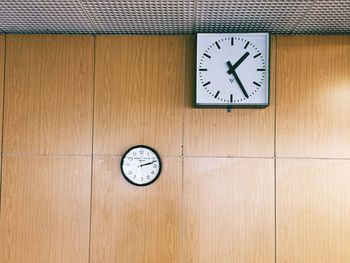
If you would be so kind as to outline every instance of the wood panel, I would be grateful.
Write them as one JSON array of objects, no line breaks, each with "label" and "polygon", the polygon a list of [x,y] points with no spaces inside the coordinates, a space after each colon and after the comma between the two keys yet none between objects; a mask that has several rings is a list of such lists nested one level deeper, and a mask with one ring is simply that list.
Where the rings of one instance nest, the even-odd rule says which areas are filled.
[{"label": "wood panel", "polygon": [[274,106],[275,74],[275,61],[276,37],[271,37],[270,86],[270,107],[263,109],[233,109],[231,113],[224,109],[213,109],[193,108],[195,89],[195,39],[188,41],[186,51],[186,100],[184,130],[184,154],[187,156],[242,156],[265,157],[270,157],[274,156]]},{"label": "wood panel", "polygon": [[129,184],[122,176],[120,172],[120,157],[99,157],[94,160],[92,219],[91,252],[91,262],[95,263],[130,262],[142,262],[146,263],[163,262],[179,262],[180,229],[182,170],[182,158],[168,157],[162,158],[163,164],[163,170],[158,180],[154,183],[146,187],[139,187]]},{"label": "wood panel", "polygon": [[184,219],[183,223],[184,233],[183,249],[184,253],[184,262],[198,262],[203,263],[208,262],[248,262],[274,262],[274,159],[254,159],[196,158],[185,158],[184,169]]},{"label": "wood panel", "polygon": [[185,38],[176,36],[97,36],[96,41],[96,92],[94,154],[121,154],[128,148],[136,144],[147,144],[153,146],[163,155],[182,155],[182,126],[183,104],[183,78],[184,66],[183,68]]},{"label": "wood panel", "polygon": [[56,154],[91,154],[92,132],[92,112],[94,49],[94,41],[92,36],[27,35],[6,35],[6,87],[4,125],[4,153]]},{"label": "wood panel", "polygon": [[277,159],[277,191],[276,195],[277,223],[277,262],[293,263],[297,262],[320,263],[337,263],[350,262],[350,252],[349,248],[350,240],[350,227],[349,223],[350,213],[350,182],[349,177],[350,161],[338,160],[317,160]]},{"label": "wood panel", "polygon": [[72,157],[68,158],[60,157],[3,157],[3,171],[0,228],[0,262],[7,263],[47,263],[78,262],[87,263],[89,251],[90,201],[91,179],[91,157]]},{"label": "wood panel", "polygon": [[[0,35],[0,139],[1,137],[0,144],[0,149],[2,149],[2,138],[3,114],[3,94],[4,86],[3,88],[4,80],[4,74],[5,54],[5,37],[4,35]],[[1,174],[0,176],[0,186],[1,184]],[[1,188],[0,191],[1,193]]]},{"label": "wood panel", "polygon": [[[5,78],[4,73],[5,53],[5,37],[4,35],[0,35],[0,148],[2,152],[2,134],[3,128],[2,130],[3,124],[3,104],[4,78]],[[0,156],[0,213],[1,211],[1,182],[2,178],[1,173],[1,160],[2,156]]]},{"label": "wood panel", "polygon": [[282,36],[278,38],[277,85],[276,142],[277,156],[292,157],[350,157],[350,103],[350,36]]}]

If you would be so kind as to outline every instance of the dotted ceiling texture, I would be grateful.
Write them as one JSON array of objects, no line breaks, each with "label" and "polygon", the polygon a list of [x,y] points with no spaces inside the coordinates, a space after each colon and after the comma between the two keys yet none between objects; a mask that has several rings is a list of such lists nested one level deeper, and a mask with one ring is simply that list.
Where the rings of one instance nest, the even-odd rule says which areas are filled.
[{"label": "dotted ceiling texture", "polygon": [[86,33],[99,34],[103,33],[112,34],[190,34],[202,32],[269,32],[275,34],[350,34],[350,0],[330,0],[326,1],[318,0],[243,0],[239,1],[233,0],[0,0],[0,33]]}]

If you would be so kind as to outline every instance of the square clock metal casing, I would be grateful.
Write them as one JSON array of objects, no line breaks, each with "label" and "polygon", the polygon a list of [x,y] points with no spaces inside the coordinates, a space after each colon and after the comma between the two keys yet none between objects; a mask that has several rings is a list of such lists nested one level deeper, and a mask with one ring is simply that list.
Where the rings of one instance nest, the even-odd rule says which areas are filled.
[{"label": "square clock metal casing", "polygon": [[269,104],[269,33],[241,33],[229,34],[225,33],[223,34],[197,34],[196,90],[196,99],[195,103],[197,107],[247,107],[251,108],[258,107],[267,107]]}]

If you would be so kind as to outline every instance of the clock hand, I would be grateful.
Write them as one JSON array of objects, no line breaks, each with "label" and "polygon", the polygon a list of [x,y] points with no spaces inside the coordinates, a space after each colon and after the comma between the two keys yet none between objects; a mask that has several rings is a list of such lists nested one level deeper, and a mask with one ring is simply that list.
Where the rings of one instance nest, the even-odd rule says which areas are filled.
[{"label": "clock hand", "polygon": [[139,165],[138,167],[140,167],[152,164],[153,163],[157,161],[151,161],[153,162],[149,162],[144,164]]},{"label": "clock hand", "polygon": [[[226,72],[229,74],[233,74],[239,86],[244,94],[246,98],[250,98],[249,97],[246,91],[237,74],[234,69],[232,71],[233,67],[230,61],[227,61],[226,63],[230,69],[230,70]],[[248,53],[248,55],[249,55],[248,51],[246,54]],[[244,57],[243,55],[242,59]]]},{"label": "clock hand", "polygon": [[229,70],[227,72],[228,74],[232,74],[233,71],[236,70],[237,67],[248,57],[250,53],[248,52],[247,52],[233,65],[228,61],[227,63],[229,67]]},{"label": "clock hand", "polygon": [[245,89],[238,76],[236,72],[234,70],[232,73],[238,84],[244,94],[246,98],[250,98],[249,97]]},{"label": "clock hand", "polygon": [[[233,66],[230,61],[227,61],[226,64],[228,65],[229,69],[227,72],[228,74],[232,74],[231,70],[233,67]],[[234,71],[233,69],[232,71]]]}]

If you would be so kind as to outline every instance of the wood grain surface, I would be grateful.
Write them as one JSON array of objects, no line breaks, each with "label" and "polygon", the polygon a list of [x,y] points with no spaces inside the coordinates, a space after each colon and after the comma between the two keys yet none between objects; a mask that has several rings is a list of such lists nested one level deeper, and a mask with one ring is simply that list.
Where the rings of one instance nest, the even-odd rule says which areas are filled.
[{"label": "wood grain surface", "polygon": [[92,263],[137,262],[149,263],[160,262],[179,262],[181,200],[182,172],[182,159],[175,157],[162,157],[163,169],[157,181],[146,187],[140,187],[132,185],[123,178],[120,171],[120,157],[97,157],[94,161],[92,204],[91,260]]},{"label": "wood grain surface", "polygon": [[[350,201],[349,182],[350,161],[333,158],[350,158],[350,36],[273,36],[271,50],[271,105],[265,109],[235,109],[230,113],[223,109],[197,109],[193,107],[195,84],[195,36],[96,36],[96,47],[92,36],[36,35],[0,35],[0,139],[3,125],[3,158],[0,207],[0,263],[102,263],[215,262],[273,263],[285,263],[350,263]],[[148,187],[137,187],[129,184],[120,174],[120,154],[134,144],[147,144],[157,149],[163,160],[163,171],[158,181]],[[92,155],[92,139],[94,143],[93,161],[85,155]],[[1,112],[4,97],[4,120]]]},{"label": "wood grain surface", "polygon": [[341,263],[350,262],[350,252],[349,248],[350,240],[350,226],[349,222],[350,214],[350,182],[349,177],[350,165],[350,161],[340,160],[322,160],[278,159],[276,172],[277,180],[276,184],[277,236],[277,262],[292,263],[298,262],[319,263]]},{"label": "wood grain surface", "polygon": [[265,157],[270,157],[274,156],[274,107],[275,101],[274,97],[275,83],[275,63],[276,37],[271,37],[270,80],[270,106],[264,109],[233,109],[232,112],[227,112],[227,109],[222,109],[194,108],[195,80],[195,49],[195,39],[188,41],[186,49],[186,98],[184,128],[184,152],[185,156],[238,156]]},{"label": "wood grain surface", "polygon": [[4,126],[4,153],[46,154],[91,154],[92,134],[92,106],[93,93],[94,41],[92,36],[35,35],[6,35],[6,74]]},{"label": "wood grain surface", "polygon": [[97,36],[96,41],[96,88],[94,154],[121,154],[129,147],[138,144],[146,144],[152,146],[164,155],[178,156],[182,154],[182,129],[184,76],[184,37],[170,36]]},{"label": "wood grain surface", "polygon": [[242,262],[269,263],[274,262],[274,159],[266,159],[200,158],[186,158],[184,165],[184,191],[183,250],[184,257],[183,262],[204,263],[221,262],[219,263]]},{"label": "wood grain surface", "polygon": [[2,190],[0,225],[0,262],[5,263],[63,263],[87,263],[89,252],[90,200],[91,180],[91,157],[72,157],[68,158],[62,157],[3,157]]},{"label": "wood grain surface", "polygon": [[[5,37],[4,35],[0,35],[0,149],[2,149],[2,138],[3,114],[3,103],[4,79],[4,75],[5,55]],[[0,186],[1,184],[1,174],[0,176]],[[1,193],[1,188],[0,191]],[[1,170],[1,166],[0,168]]]},{"label": "wood grain surface", "polygon": [[350,152],[350,65],[350,36],[279,36],[277,41],[278,45],[277,52],[277,95],[276,118],[276,156],[291,157],[315,157],[350,158]]}]

